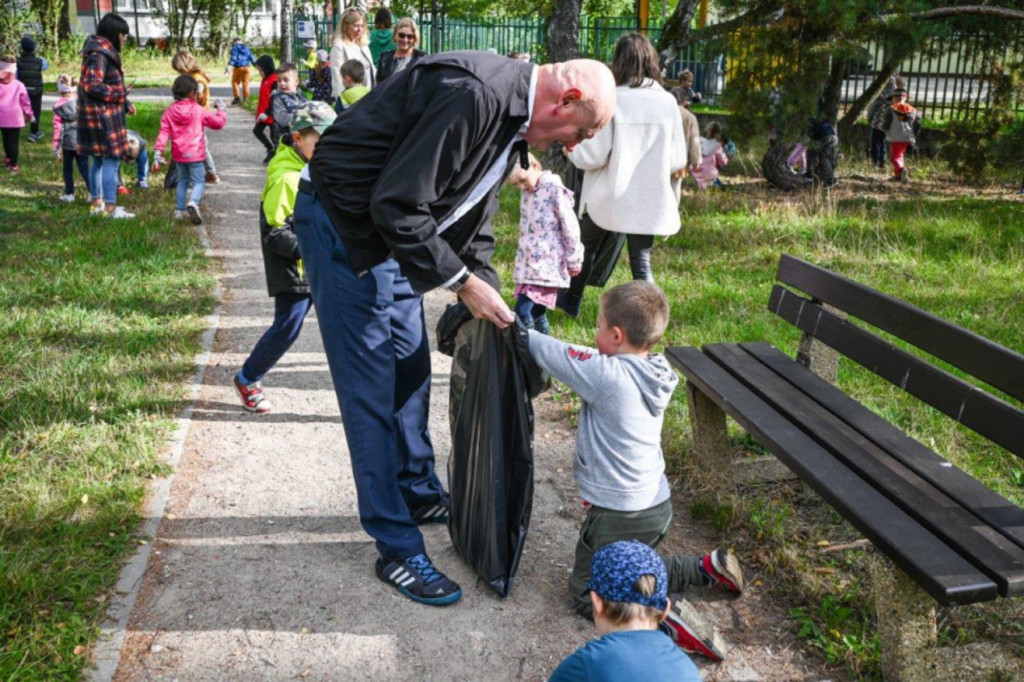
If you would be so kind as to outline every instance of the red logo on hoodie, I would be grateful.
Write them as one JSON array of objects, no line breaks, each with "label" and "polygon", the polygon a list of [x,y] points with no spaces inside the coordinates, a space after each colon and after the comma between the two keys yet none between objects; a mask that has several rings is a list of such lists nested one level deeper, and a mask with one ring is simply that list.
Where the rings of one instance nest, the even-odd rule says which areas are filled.
[{"label": "red logo on hoodie", "polygon": [[568,352],[569,357],[576,360],[585,361],[591,358],[592,354],[572,348],[569,348],[567,352]]}]

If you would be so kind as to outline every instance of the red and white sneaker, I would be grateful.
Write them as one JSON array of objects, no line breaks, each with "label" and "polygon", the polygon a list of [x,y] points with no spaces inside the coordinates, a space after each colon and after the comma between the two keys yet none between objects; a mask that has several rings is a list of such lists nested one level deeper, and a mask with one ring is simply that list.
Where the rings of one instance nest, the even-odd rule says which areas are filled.
[{"label": "red and white sneaker", "polygon": [[684,617],[684,601],[673,602],[666,618],[659,625],[659,629],[671,638],[674,643],[684,651],[690,654],[699,654],[714,662],[719,662],[725,659],[725,646],[713,628],[705,622],[691,609],[686,609],[689,613],[689,617]]},{"label": "red and white sneaker", "polygon": [[710,588],[731,593],[738,595],[742,594],[744,583],[740,563],[733,553],[729,552],[726,548],[722,547],[700,558],[700,570],[707,580]]},{"label": "red and white sneaker", "polygon": [[242,384],[237,375],[233,379],[233,383],[237,393],[241,399],[244,409],[250,412],[257,413],[267,413],[271,411],[273,405],[265,397],[261,383],[257,381],[249,384]]},{"label": "red and white sneaker", "polygon": [[117,194],[121,196],[130,195],[130,190],[126,185],[122,185],[117,188]]}]

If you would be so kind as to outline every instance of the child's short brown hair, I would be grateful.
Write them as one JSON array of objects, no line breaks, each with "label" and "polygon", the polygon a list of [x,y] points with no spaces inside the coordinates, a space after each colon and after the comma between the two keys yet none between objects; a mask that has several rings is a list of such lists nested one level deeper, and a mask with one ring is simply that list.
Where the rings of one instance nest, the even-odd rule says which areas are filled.
[{"label": "child's short brown hair", "polygon": [[350,79],[355,84],[360,85],[364,84],[365,74],[365,68],[363,62],[353,59],[345,61],[341,66],[340,71],[341,75]]},{"label": "child's short brown hair", "polygon": [[297,75],[298,73],[298,68],[295,63],[287,62],[283,62],[279,67],[275,73],[279,76],[293,72]]},{"label": "child's short brown hair", "polygon": [[621,328],[630,344],[647,351],[660,341],[669,321],[670,309],[667,297],[655,284],[640,280],[636,280],[609,289],[601,298],[601,308],[608,327],[616,326]]}]

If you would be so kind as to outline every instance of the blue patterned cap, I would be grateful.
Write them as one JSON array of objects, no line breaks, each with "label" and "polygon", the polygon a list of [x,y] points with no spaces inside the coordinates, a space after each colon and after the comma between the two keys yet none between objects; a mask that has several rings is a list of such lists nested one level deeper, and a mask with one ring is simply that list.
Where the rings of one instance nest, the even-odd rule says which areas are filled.
[{"label": "blue patterned cap", "polygon": [[[596,592],[603,600],[644,605],[660,610],[666,609],[668,601],[668,578],[664,561],[654,550],[647,545],[638,541],[619,541],[602,547],[594,554],[592,562],[592,575],[587,589]],[[647,574],[653,575],[656,582],[654,593],[646,597],[634,587],[639,578]]]}]

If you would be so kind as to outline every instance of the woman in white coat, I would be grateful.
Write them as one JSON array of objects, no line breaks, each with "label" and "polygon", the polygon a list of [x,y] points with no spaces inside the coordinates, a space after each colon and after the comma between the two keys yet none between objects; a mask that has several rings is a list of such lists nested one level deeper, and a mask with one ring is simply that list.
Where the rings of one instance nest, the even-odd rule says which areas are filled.
[{"label": "woman in white coat", "polygon": [[339,97],[344,88],[340,71],[342,64],[349,60],[357,60],[363,63],[366,74],[364,84],[371,89],[376,83],[375,65],[368,45],[369,41],[365,15],[361,10],[353,7],[344,11],[340,17],[330,54],[330,67],[332,91],[336,109],[340,111]]},{"label": "woman in white coat", "polygon": [[584,141],[566,156],[577,167],[585,172],[579,205],[581,236],[585,249],[583,268],[559,301],[559,307],[573,317],[578,315],[594,258],[594,251],[609,231],[625,234],[633,278],[654,281],[651,265],[651,252],[655,237],[675,234],[680,228],[679,204],[681,178],[672,176],[687,165],[687,147],[675,98],[662,88],[657,53],[646,37],[638,34],[622,36],[616,45],[612,67],[617,85],[617,108],[610,124],[591,139]]}]

